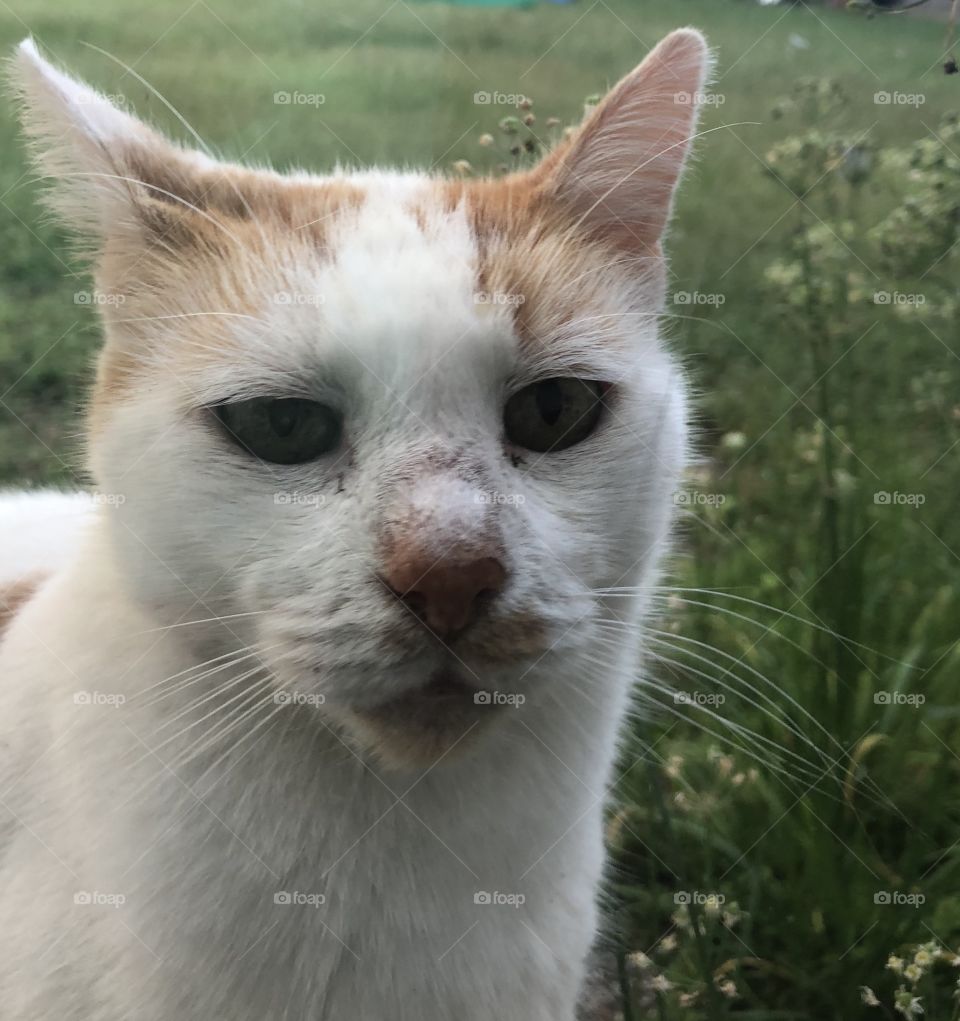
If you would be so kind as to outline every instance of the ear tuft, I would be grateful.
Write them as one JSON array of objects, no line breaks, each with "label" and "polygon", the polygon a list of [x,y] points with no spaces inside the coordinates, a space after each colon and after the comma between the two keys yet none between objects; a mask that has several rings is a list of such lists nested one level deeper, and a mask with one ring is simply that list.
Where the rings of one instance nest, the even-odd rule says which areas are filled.
[{"label": "ear tuft", "polygon": [[660,42],[636,69],[623,78],[588,116],[572,142],[547,158],[548,193],[571,210],[579,222],[596,234],[637,255],[656,252],[670,213],[673,195],[691,143],[711,64],[707,42],[699,32],[690,28],[674,31]]}]

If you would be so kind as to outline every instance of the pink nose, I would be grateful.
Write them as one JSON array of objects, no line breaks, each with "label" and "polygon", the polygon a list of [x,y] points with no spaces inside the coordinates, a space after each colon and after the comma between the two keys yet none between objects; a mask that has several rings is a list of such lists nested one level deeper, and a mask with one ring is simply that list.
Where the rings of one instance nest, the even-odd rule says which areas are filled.
[{"label": "pink nose", "polygon": [[493,556],[478,556],[476,552],[454,547],[438,558],[436,552],[406,546],[394,551],[383,570],[383,578],[390,587],[425,623],[428,628],[440,637],[448,637],[466,628],[473,620],[481,603],[500,592],[506,583],[507,573],[501,562]]}]

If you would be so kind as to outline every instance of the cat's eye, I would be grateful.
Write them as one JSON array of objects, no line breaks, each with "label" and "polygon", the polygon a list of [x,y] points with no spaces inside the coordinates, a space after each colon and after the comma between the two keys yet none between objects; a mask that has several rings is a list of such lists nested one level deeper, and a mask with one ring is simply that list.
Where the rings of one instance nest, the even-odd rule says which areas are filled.
[{"label": "cat's eye", "polygon": [[582,442],[595,430],[602,413],[602,399],[606,386],[601,382],[573,377],[557,377],[531,384],[510,397],[505,406],[504,421],[506,436],[511,443],[535,452],[549,452],[562,450]]},{"label": "cat's eye", "polygon": [[339,412],[322,403],[300,398],[255,398],[216,406],[212,410],[231,439],[250,453],[264,461],[287,465],[308,462],[334,450],[339,443],[342,431],[342,417]]}]

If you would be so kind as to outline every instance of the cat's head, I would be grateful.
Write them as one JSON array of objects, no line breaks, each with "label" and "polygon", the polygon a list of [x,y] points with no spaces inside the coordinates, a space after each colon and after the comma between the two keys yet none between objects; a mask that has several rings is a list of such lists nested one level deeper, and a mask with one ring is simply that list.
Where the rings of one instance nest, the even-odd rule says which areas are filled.
[{"label": "cat's head", "polygon": [[685,453],[685,389],[657,334],[667,276],[660,242],[694,126],[708,55],[701,35],[683,29],[670,35],[598,105],[579,130],[531,170],[496,180],[450,180],[428,174],[369,171],[320,176],[247,169],[177,146],[43,60],[27,40],[13,63],[26,125],[40,168],[55,181],[50,201],[94,251],[95,291],[106,329],[89,422],[90,463],[125,583],[168,624],[221,617],[223,622],[177,632],[215,652],[253,644],[275,684],[390,760],[431,760],[523,692],[568,682],[597,658],[603,589],[649,582],[669,527],[673,490]]}]

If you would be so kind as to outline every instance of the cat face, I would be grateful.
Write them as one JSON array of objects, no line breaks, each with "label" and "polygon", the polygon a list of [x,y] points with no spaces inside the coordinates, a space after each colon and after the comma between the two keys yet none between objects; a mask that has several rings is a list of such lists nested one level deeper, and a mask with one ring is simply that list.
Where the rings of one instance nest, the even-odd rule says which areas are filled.
[{"label": "cat face", "polygon": [[124,496],[101,509],[128,585],[168,623],[222,618],[182,632],[210,653],[252,645],[279,695],[309,708],[391,762],[431,761],[498,716],[499,707],[595,657],[603,589],[650,579],[668,528],[674,483],[684,457],[684,391],[678,371],[656,334],[665,276],[660,239],[696,109],[677,99],[702,88],[706,49],[696,32],[671,35],[596,109],[578,133],[531,171],[494,181],[451,182],[417,174],[366,172],[327,178],[244,170],[181,150],[41,60],[29,42],[20,48],[19,79],[41,164],[62,180],[52,200],[95,244],[97,289],[106,329],[90,423],[90,462],[99,490]]}]

